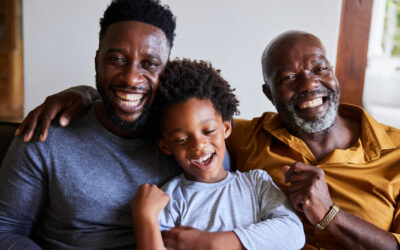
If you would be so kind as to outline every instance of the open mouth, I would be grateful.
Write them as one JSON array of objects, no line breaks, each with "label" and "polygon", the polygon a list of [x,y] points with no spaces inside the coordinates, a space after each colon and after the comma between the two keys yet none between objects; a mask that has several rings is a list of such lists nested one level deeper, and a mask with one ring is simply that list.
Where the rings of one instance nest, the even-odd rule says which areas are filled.
[{"label": "open mouth", "polygon": [[298,108],[302,110],[306,109],[310,109],[318,107],[324,104],[324,102],[329,98],[325,97],[319,97],[317,98],[303,102],[298,105]]},{"label": "open mouth", "polygon": [[140,106],[143,102],[145,98],[143,97],[145,97],[144,93],[131,93],[119,90],[114,90],[114,93],[117,98],[118,96],[118,99],[119,103],[125,106],[132,108]]},{"label": "open mouth", "polygon": [[208,167],[212,162],[215,157],[215,153],[211,153],[195,159],[191,159],[190,162],[195,166],[203,169]]}]

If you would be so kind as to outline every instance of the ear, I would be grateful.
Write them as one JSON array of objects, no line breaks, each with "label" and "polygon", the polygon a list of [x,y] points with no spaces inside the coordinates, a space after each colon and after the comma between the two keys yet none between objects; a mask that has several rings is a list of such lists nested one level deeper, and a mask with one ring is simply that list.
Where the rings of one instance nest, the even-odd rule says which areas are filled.
[{"label": "ear", "polygon": [[223,122],[224,124],[224,139],[228,138],[230,135],[232,131],[232,123],[229,119],[229,121],[225,121]]},{"label": "ear", "polygon": [[272,94],[270,88],[269,88],[267,83],[264,83],[262,86],[263,93],[264,93],[266,97],[270,100],[273,105],[275,106],[274,99],[272,98]]},{"label": "ear", "polygon": [[98,60],[99,54],[99,50],[96,50],[95,61],[95,72],[97,73],[98,66],[98,62],[99,58]]},{"label": "ear", "polygon": [[166,154],[167,155],[172,155],[172,152],[167,143],[164,139],[161,139],[157,141],[157,143],[162,153]]}]

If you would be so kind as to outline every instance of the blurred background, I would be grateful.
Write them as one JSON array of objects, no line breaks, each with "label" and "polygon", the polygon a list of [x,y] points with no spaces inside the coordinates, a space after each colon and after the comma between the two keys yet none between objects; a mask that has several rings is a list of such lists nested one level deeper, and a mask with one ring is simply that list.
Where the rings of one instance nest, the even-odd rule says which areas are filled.
[{"label": "blurred background", "polygon": [[[245,2],[238,0],[208,0],[196,1],[160,0],[164,4],[168,4],[177,18],[176,40],[170,58],[184,57],[211,61],[215,67],[221,69],[223,75],[236,90],[240,103],[241,118],[251,118],[276,109],[261,92],[262,78],[260,57],[266,45],[277,35],[288,30],[303,30],[314,34],[320,38],[325,46],[329,59],[334,66],[342,87],[342,101],[363,105],[377,120],[400,128],[400,47],[399,2],[395,0],[365,0],[361,1],[347,0],[254,0]],[[98,45],[99,19],[111,0],[0,0],[0,120],[19,121],[32,109],[43,102],[46,96],[72,86],[84,84],[94,86],[94,56]]]}]

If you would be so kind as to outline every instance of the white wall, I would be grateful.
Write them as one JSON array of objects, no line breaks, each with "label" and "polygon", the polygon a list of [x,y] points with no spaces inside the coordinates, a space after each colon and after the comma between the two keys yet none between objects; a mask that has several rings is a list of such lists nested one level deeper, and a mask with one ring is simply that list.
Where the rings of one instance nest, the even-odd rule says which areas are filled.
[{"label": "white wall", "polygon": [[[186,0],[161,0],[168,5],[177,17],[177,35],[171,57],[185,57],[208,60],[216,67],[222,70],[222,74],[235,88],[240,101],[241,117],[248,118],[260,115],[262,112],[275,109],[261,92],[262,77],[260,58],[262,51],[270,40],[283,31],[294,29],[307,31],[319,36],[326,47],[328,55],[333,65],[336,54],[342,0],[253,0],[244,2],[239,0],[204,0],[200,1]],[[98,39],[98,21],[110,0],[24,0],[25,85],[25,114],[44,100],[45,96],[73,85],[82,84],[94,85],[94,65],[93,61]]]}]

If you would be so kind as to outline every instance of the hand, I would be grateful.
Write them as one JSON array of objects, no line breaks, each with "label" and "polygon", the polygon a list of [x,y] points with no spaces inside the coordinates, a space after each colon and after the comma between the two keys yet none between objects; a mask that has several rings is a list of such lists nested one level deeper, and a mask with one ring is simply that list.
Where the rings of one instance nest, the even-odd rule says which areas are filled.
[{"label": "hand", "polygon": [[284,166],[282,169],[285,175],[285,183],[290,182],[291,184],[288,189],[289,195],[289,199],[296,210],[303,212],[311,224],[315,225],[321,221],[333,204],[332,200],[331,200],[327,184],[325,178],[323,169],[298,162],[296,162],[291,166]]},{"label": "hand", "polygon": [[98,98],[98,94],[96,90],[88,86],[78,86],[70,88],[48,97],[46,99],[42,104],[30,112],[16,131],[14,135],[19,136],[24,135],[24,141],[27,142],[31,140],[37,127],[40,124],[41,129],[40,134],[40,141],[46,141],[48,134],[48,130],[52,121],[60,113],[59,124],[64,127],[68,125],[71,121],[88,110],[95,99]]},{"label": "hand", "polygon": [[194,250],[199,249],[211,249],[210,244],[209,246],[210,241],[209,237],[210,233],[188,226],[180,226],[169,229],[171,230],[162,232],[163,240],[164,244],[167,249],[175,249],[179,250],[188,249]]},{"label": "hand", "polygon": [[132,215],[134,220],[134,224],[136,225],[138,221],[142,221],[146,219],[158,220],[158,216],[161,211],[167,204],[169,200],[169,195],[165,193],[155,185],[151,185],[146,183],[140,186],[135,196],[131,202],[132,211]]}]

